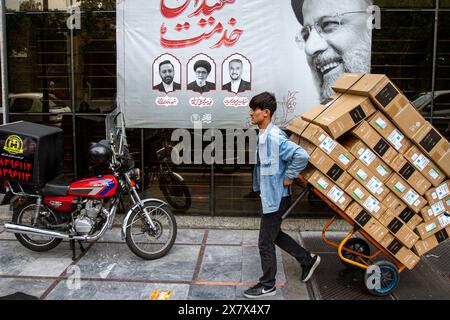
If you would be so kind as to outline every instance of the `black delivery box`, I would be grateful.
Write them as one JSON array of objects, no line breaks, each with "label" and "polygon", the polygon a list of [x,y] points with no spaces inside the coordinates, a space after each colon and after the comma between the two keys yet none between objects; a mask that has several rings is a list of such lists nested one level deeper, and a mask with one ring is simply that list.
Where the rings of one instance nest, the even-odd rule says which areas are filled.
[{"label": "black delivery box", "polygon": [[63,152],[64,135],[63,130],[57,128],[24,121],[20,121],[0,126],[0,181],[5,181],[18,182],[22,185],[32,187],[41,187],[54,178],[63,173]]}]

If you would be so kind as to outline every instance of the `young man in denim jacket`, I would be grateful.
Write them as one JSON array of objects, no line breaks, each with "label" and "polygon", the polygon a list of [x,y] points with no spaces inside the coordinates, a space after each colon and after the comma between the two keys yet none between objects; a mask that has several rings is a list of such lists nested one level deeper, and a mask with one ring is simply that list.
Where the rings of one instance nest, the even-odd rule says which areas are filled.
[{"label": "young man in denim jacket", "polygon": [[289,140],[285,133],[271,122],[277,107],[276,99],[272,94],[265,92],[252,98],[250,102],[252,124],[258,125],[259,129],[258,143],[256,157],[256,163],[253,174],[253,190],[260,192],[263,213],[261,220],[258,245],[261,258],[261,263],[263,274],[258,283],[244,292],[244,296],[252,299],[276,295],[275,278],[277,271],[277,266],[275,244],[294,257],[302,266],[301,281],[307,282],[320,262],[320,257],[308,252],[289,236],[281,230],[282,216],[289,207],[291,199],[290,187],[294,180],[307,165],[309,156],[301,147]]}]

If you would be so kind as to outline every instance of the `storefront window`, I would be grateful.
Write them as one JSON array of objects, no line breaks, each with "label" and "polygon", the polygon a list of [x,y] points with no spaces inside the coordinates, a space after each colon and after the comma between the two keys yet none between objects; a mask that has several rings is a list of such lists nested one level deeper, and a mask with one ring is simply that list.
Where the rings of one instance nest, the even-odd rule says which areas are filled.
[{"label": "storefront window", "polygon": [[381,29],[373,31],[372,62],[372,73],[378,73],[385,74],[392,79],[410,100],[419,93],[431,91],[432,62],[433,58],[433,37],[429,36],[434,32],[434,12],[393,12],[383,11],[381,17]]},{"label": "storefront window", "polygon": [[81,24],[82,26],[81,30],[76,30],[74,34],[75,62],[76,96],[76,111],[83,113],[107,113],[115,109],[116,91],[116,78],[115,13],[93,12],[82,12]]}]

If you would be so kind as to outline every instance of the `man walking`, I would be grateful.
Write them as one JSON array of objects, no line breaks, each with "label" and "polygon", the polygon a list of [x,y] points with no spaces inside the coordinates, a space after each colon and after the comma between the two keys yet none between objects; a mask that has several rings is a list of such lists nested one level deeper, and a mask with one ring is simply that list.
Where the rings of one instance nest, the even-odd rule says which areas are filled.
[{"label": "man walking", "polygon": [[260,131],[259,134],[253,178],[253,189],[260,192],[262,207],[262,213],[258,245],[260,254],[263,274],[256,285],[246,290],[243,296],[252,299],[276,295],[275,279],[277,268],[275,245],[292,255],[301,264],[302,270],[301,281],[307,282],[320,262],[320,257],[308,252],[293,239],[281,230],[282,216],[289,207],[291,199],[290,187],[294,180],[307,165],[309,157],[307,153],[299,146],[289,140],[284,132],[272,123],[272,119],[277,107],[276,99],[272,94],[265,92],[252,98],[250,102],[252,124],[258,125]]}]

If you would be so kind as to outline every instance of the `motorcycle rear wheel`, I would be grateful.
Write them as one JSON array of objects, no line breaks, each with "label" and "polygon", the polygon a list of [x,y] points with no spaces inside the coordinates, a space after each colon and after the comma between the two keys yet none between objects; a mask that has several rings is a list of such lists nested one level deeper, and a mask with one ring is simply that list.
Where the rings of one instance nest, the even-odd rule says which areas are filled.
[{"label": "motorcycle rear wheel", "polygon": [[165,204],[155,201],[144,201],[144,205],[149,213],[156,228],[154,231],[147,223],[142,209],[136,208],[131,214],[128,220],[128,224],[126,227],[126,242],[131,251],[140,257],[146,260],[152,260],[160,258],[166,255],[172,247],[175,241],[177,234],[177,224],[174,216],[169,207]]},{"label": "motorcycle rear wheel", "polygon": [[[47,207],[45,205],[41,205],[39,216],[36,224],[33,224],[34,213],[37,205],[31,201],[25,201],[25,202],[14,207],[13,211],[12,222],[16,224],[45,229],[47,224],[56,225],[61,223],[60,217]],[[18,241],[24,246],[32,251],[41,252],[45,252],[53,249],[61,243],[62,239],[42,236],[31,236],[29,235],[16,233],[15,236]]]}]

